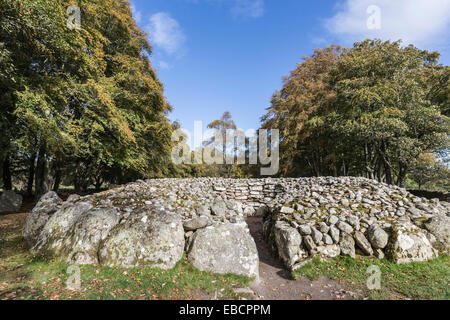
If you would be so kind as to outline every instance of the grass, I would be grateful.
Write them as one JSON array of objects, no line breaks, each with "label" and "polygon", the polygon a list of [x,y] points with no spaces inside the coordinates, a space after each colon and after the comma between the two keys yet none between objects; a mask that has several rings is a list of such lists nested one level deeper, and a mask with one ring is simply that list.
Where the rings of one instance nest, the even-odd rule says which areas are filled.
[{"label": "grass", "polygon": [[244,295],[234,293],[233,288],[243,288],[248,287],[251,279],[242,276],[226,275],[216,275],[206,272],[200,272],[188,264],[185,257],[178,263],[174,269],[167,271],[148,267],[130,269],[101,267],[97,266],[80,266],[81,288],[77,291],[68,290],[66,283],[70,275],[67,271],[69,266],[65,263],[57,260],[48,260],[31,256],[24,247],[20,234],[23,223],[4,223],[0,215],[0,299],[29,299],[44,300],[77,299],[108,300],[146,299],[156,300],[161,299],[194,299],[214,298],[217,293],[217,299],[238,299]]},{"label": "grass", "polygon": [[374,265],[379,267],[381,272],[381,290],[372,290],[366,289],[370,299],[427,299],[446,300],[450,299],[450,257],[445,255],[427,262],[413,263],[405,265],[398,265],[385,260],[380,260],[373,257],[365,257],[357,256],[357,259],[341,256],[330,261],[326,262],[316,258],[293,273],[295,279],[304,276],[316,281],[320,276],[325,276],[331,279],[338,280],[359,287],[367,288],[366,284],[371,274],[366,273],[368,268]]},{"label": "grass", "polygon": [[[81,288],[77,291],[68,290],[66,283],[69,277],[67,264],[57,260],[48,260],[30,255],[24,246],[20,235],[26,214],[0,216],[0,299],[27,299],[44,300],[75,299],[108,300],[149,299],[155,300],[162,299],[211,299],[217,294],[217,299],[240,299],[246,295],[234,293],[233,288],[245,288],[249,286],[251,279],[232,275],[216,275],[196,270],[183,258],[174,269],[166,271],[152,268],[139,268],[129,269],[94,266],[80,266]],[[366,283],[371,274],[366,274],[368,266],[377,265],[381,271],[381,290],[372,290],[364,289],[364,296],[373,299],[450,299],[450,256],[443,256],[428,262],[397,265],[385,260],[380,260],[373,257],[365,257],[357,256],[356,260],[346,257],[341,257],[325,262],[315,257],[310,263],[295,271],[292,276],[297,279],[304,276],[314,280],[324,276],[356,288],[367,288]]]}]

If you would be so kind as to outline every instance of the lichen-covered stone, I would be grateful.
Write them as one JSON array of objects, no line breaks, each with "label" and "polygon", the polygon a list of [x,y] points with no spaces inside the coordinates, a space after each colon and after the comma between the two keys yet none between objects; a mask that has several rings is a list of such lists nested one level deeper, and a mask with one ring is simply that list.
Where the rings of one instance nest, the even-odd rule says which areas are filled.
[{"label": "lichen-covered stone", "polygon": [[369,241],[373,247],[373,248],[378,249],[384,249],[388,243],[389,237],[389,236],[382,228],[377,225],[374,225],[370,226],[367,232],[367,236]]},{"label": "lichen-covered stone", "polygon": [[100,242],[107,237],[111,229],[119,223],[121,215],[117,209],[113,208],[95,208],[83,214],[71,228],[68,232],[68,234],[63,243],[63,249],[61,254],[69,264],[91,264],[95,265],[98,264],[98,251]]},{"label": "lichen-covered stone", "polygon": [[292,228],[289,224],[282,222],[277,222],[274,229],[275,237],[275,242],[277,246],[279,256],[287,267],[290,269],[300,260],[306,258],[308,254],[302,247],[302,238],[298,231],[294,228]]},{"label": "lichen-covered stone", "polygon": [[179,216],[152,208],[145,208],[132,214],[122,222],[114,227],[109,233],[106,239],[100,243],[99,252],[99,264],[112,267],[123,267],[127,268],[139,266],[150,266],[166,270],[173,268],[182,257],[185,245],[184,232],[182,222]]},{"label": "lichen-covered stone", "polygon": [[318,254],[329,258],[334,258],[340,255],[341,254],[341,250],[339,246],[335,244],[330,245],[320,246],[316,247],[316,250]]},{"label": "lichen-covered stone", "polygon": [[356,231],[354,236],[355,242],[360,249],[367,255],[369,256],[373,255],[373,250],[371,246],[371,245],[362,232],[358,231]]},{"label": "lichen-covered stone", "polygon": [[258,254],[255,242],[245,225],[233,224],[217,224],[206,228],[198,230],[195,234],[188,255],[188,259],[193,266],[202,271],[208,271],[220,274],[226,274],[228,273],[253,277],[258,277],[258,267],[259,265]]},{"label": "lichen-covered stone", "polygon": [[416,226],[410,223],[403,223],[401,224],[397,224],[392,227],[392,235],[387,248],[386,249],[386,256],[392,261],[399,264],[403,264],[413,262],[418,262],[425,261],[438,257],[438,252],[433,247],[423,232]]},{"label": "lichen-covered stone", "polygon": [[52,256],[59,256],[63,249],[63,242],[67,236],[69,230],[81,215],[92,208],[91,204],[83,202],[79,202],[70,206],[61,208],[54,213],[49,219],[43,228],[34,247],[31,249],[33,253],[39,253]]},{"label": "lichen-covered stone", "polygon": [[352,234],[354,229],[347,223],[343,221],[339,221],[336,225],[336,226],[339,230],[348,234]]},{"label": "lichen-covered stone", "polygon": [[341,235],[341,239],[339,245],[341,250],[341,254],[344,255],[352,257],[350,258],[354,258],[356,257],[355,248],[355,242],[352,236],[342,231]]},{"label": "lichen-covered stone", "polygon": [[227,208],[225,201],[222,200],[224,199],[218,198],[216,199],[215,199],[213,204],[211,206],[211,210],[212,214],[216,216],[223,217],[226,215],[228,209]]},{"label": "lichen-covered stone", "polygon": [[204,216],[201,216],[196,218],[188,220],[183,223],[183,228],[184,226],[185,231],[195,231],[198,229],[204,228],[210,225],[211,225],[211,221],[208,217]]},{"label": "lichen-covered stone", "polygon": [[436,215],[427,220],[424,224],[425,228],[436,238],[437,245],[440,250],[448,255],[450,252],[450,217],[443,215]]},{"label": "lichen-covered stone", "polygon": [[22,231],[22,235],[26,242],[29,247],[31,247],[35,245],[43,228],[50,218],[58,209],[62,202],[62,201],[55,192],[52,191],[42,196],[32,211],[28,216],[25,222],[24,227]]}]

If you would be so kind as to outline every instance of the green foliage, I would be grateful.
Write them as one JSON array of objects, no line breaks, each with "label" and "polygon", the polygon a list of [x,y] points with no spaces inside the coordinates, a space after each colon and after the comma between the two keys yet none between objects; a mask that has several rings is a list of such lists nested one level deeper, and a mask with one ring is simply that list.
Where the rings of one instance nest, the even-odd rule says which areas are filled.
[{"label": "green foliage", "polygon": [[444,98],[448,93],[448,68],[438,65],[439,54],[418,49],[412,46],[402,47],[400,42],[383,42],[379,40],[366,40],[349,49],[333,46],[316,51],[295,69],[285,81],[283,89],[275,94],[268,112],[262,119],[264,128],[280,128],[281,137],[282,173],[286,175],[361,175],[391,184],[405,185],[407,175],[419,155],[426,152],[444,152],[448,149],[449,119],[444,114],[449,101]]},{"label": "green foliage", "polygon": [[149,176],[154,177],[164,175],[169,169],[170,136],[173,128],[166,117],[171,108],[163,96],[163,88],[148,58],[152,50],[143,31],[139,29],[133,19],[128,1],[108,0],[83,1],[76,3],[81,9],[81,29],[70,30],[66,25],[68,17],[65,10],[74,1],[32,0],[0,0],[0,7],[0,70],[1,108],[0,129],[7,134],[3,135],[0,144],[2,157],[16,144],[21,153],[28,156],[39,153],[41,159],[56,163],[59,170],[70,172],[76,186],[86,186],[100,179],[121,182],[137,177]]},{"label": "green foliage", "polygon": [[431,190],[448,187],[450,186],[450,171],[449,167],[436,160],[436,158],[431,154],[426,153],[419,156],[416,160],[411,170],[410,177],[413,181],[417,183],[418,188],[421,189],[424,187]]}]

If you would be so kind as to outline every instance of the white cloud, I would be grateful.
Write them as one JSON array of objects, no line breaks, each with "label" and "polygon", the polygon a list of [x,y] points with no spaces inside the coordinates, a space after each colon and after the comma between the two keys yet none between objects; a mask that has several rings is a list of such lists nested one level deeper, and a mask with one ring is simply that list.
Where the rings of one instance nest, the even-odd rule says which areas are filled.
[{"label": "white cloud", "polygon": [[[265,12],[265,5],[264,0],[203,0],[206,2],[219,4],[223,4],[229,8],[234,17],[242,17],[259,18],[263,16]],[[199,4],[201,0],[184,0],[195,4]]]},{"label": "white cloud", "polygon": [[184,33],[180,25],[177,20],[173,19],[168,13],[160,12],[151,16],[149,25],[145,28],[149,35],[151,43],[154,44],[164,50],[167,54],[172,55],[177,53],[179,54],[186,40]]},{"label": "white cloud", "polygon": [[136,8],[134,4],[132,3],[130,3],[131,10],[134,18],[136,22],[137,23],[139,24],[142,20],[142,13],[138,10]]},{"label": "white cloud", "polygon": [[170,65],[167,62],[163,61],[159,61],[158,64],[158,68],[162,70],[166,70],[170,69]]},{"label": "white cloud", "polygon": [[235,0],[233,6],[231,10],[234,16],[242,16],[254,18],[258,18],[263,16],[265,11],[264,5],[264,1],[262,0]]},{"label": "white cloud", "polygon": [[[358,41],[367,38],[380,38],[386,40],[395,40],[402,39],[404,44],[425,45],[437,45],[448,42],[448,38],[447,31],[450,25],[450,0],[346,0],[337,6],[337,13],[331,18],[325,21],[325,25],[330,33],[334,34],[347,41]],[[367,9],[371,6],[378,6],[380,9],[380,20],[381,24],[379,29],[368,28],[368,18],[375,12]]]}]

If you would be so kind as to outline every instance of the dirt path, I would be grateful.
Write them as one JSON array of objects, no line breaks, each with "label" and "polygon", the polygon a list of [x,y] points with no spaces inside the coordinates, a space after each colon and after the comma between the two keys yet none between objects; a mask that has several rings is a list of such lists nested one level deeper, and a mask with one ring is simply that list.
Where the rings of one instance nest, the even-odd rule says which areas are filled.
[{"label": "dirt path", "polygon": [[355,295],[350,288],[336,281],[323,277],[316,281],[312,281],[305,277],[298,280],[292,280],[290,274],[283,265],[281,261],[272,254],[268,246],[263,239],[262,232],[262,218],[248,218],[247,221],[251,233],[255,240],[257,246],[260,259],[259,272],[260,270],[260,282],[252,284],[251,288],[255,293],[258,299],[265,300],[345,300],[355,299]]}]

